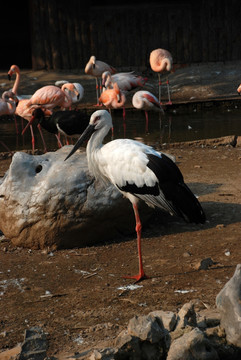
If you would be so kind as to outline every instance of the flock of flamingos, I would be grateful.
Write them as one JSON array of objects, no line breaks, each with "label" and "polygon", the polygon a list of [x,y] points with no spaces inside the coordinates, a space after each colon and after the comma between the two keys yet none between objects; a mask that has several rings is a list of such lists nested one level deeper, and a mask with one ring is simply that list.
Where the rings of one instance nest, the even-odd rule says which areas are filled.
[{"label": "flock of flamingos", "polygon": [[[82,85],[78,83],[71,83],[56,81],[55,85],[50,85],[44,86],[39,89],[32,95],[19,95],[18,91],[20,80],[20,68],[16,65],[12,65],[8,73],[9,80],[16,73],[15,83],[11,91],[5,91],[0,100],[0,116],[4,115],[17,115],[29,122],[23,132],[30,126],[32,141],[32,149],[35,150],[35,142],[32,124],[36,121],[43,143],[45,152],[47,149],[41,127],[56,136],[59,147],[63,146],[59,136],[64,134],[65,138],[79,136],[86,127],[89,120],[86,117],[85,112],[70,110],[73,104],[76,104],[82,100],[84,94],[84,90]],[[85,73],[96,78],[96,90],[97,106],[104,105],[110,113],[112,109],[123,108],[123,118],[125,121],[125,110],[126,94],[130,91],[137,88],[142,88],[145,84],[147,79],[137,75],[133,72],[119,72],[118,74],[116,69],[104,62],[97,60],[95,56],[91,56],[85,68]],[[132,98],[132,103],[135,108],[145,110],[146,124],[148,124],[148,110],[154,110],[163,112],[161,100],[161,81],[160,77],[162,73],[169,73],[172,68],[172,57],[169,51],[162,49],[156,49],[151,52],[150,57],[150,65],[152,70],[158,74],[159,82],[158,91],[159,99],[152,93],[146,90],[136,91]],[[168,78],[167,74],[168,104],[171,104]],[[16,117],[14,116],[15,122],[16,125]]]}]

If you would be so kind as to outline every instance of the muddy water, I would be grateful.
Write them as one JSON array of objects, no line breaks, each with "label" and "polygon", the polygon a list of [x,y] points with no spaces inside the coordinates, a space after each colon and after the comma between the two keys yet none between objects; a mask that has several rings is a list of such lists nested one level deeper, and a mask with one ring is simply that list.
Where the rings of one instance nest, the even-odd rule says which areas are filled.
[{"label": "muddy water", "polygon": [[[218,110],[212,110],[182,114],[174,113],[165,115],[160,118],[158,114],[153,112],[149,114],[149,121],[147,125],[144,112],[131,112],[126,114],[126,123],[123,123],[122,112],[118,111],[112,112],[114,127],[114,138],[142,138],[145,143],[150,144],[158,144],[171,142],[188,141],[208,138],[212,138],[236,134],[241,135],[241,110],[233,108],[224,111]],[[15,124],[13,119],[4,117],[0,119],[0,141],[4,142],[7,147],[11,150],[31,149],[31,136],[29,128],[23,137],[21,134],[22,126],[26,125],[25,119],[22,124],[20,119],[17,120],[18,134],[16,132]],[[45,139],[48,149],[53,149],[57,148],[57,141],[54,135],[47,132],[43,129]],[[44,148],[37,128],[34,126],[35,142],[35,147],[40,149]],[[6,150],[0,142],[0,152]],[[111,140],[111,133],[106,139],[106,141]]]}]

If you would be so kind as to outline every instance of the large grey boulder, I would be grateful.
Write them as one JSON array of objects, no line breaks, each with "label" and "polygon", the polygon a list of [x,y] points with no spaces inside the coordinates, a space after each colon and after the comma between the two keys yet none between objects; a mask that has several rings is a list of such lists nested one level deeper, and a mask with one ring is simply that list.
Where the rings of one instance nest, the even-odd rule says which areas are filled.
[{"label": "large grey boulder", "polygon": [[226,334],[226,338],[228,342],[238,347],[241,347],[241,264],[238,264],[236,268],[235,272],[232,278],[227,282],[223,288],[219,293],[216,298],[216,305],[220,312],[221,316],[221,325],[225,330]]},{"label": "large grey boulder", "polygon": [[[135,232],[135,221],[131,203],[112,185],[106,187],[89,174],[85,152],[76,152],[69,160],[63,161],[72,147],[66,146],[57,151],[35,156],[20,152],[14,154],[10,167],[0,187],[0,228],[6,237],[10,239],[14,245],[33,248],[42,248],[47,247],[54,248],[84,246],[99,242],[103,242],[117,237]],[[153,210],[142,204],[141,215],[143,221],[148,218]]]}]

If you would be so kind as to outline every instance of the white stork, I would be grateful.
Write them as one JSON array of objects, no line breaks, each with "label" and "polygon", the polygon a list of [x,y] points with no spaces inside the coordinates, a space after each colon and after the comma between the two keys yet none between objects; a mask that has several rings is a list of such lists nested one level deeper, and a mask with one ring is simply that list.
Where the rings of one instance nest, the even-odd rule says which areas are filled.
[{"label": "white stork", "polygon": [[65,160],[69,158],[81,145],[85,140],[89,139],[86,150],[89,170],[94,175],[96,179],[101,179],[106,183],[110,182],[131,201],[135,215],[139,263],[139,271],[138,275],[125,277],[139,281],[147,277],[144,272],[142,261],[141,244],[141,223],[138,211],[138,203],[139,199],[143,200],[150,206],[154,207],[156,206],[168,212],[172,215],[178,215],[190,222],[201,223],[205,223],[205,214],[198,200],[184,182],[183,177],[179,169],[173,161],[164,154],[157,152],[152,148],[137,141],[126,139],[116,139],[104,145],[102,143],[104,138],[112,127],[112,118],[108,111],[104,110],[99,110],[94,112],[91,116],[89,124]]}]

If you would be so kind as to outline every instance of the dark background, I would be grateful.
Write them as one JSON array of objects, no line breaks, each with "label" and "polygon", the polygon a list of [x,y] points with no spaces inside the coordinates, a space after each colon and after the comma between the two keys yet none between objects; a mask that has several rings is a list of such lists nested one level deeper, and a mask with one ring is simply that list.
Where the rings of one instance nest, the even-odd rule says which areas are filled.
[{"label": "dark background", "polygon": [[192,1],[188,0],[148,1],[127,1],[115,2],[115,6],[112,1],[101,1],[101,7],[97,1],[89,1],[87,5],[83,6],[80,0],[31,0],[14,3],[2,3],[1,60],[1,69],[8,69],[11,64],[15,63],[22,68],[45,69],[83,69],[91,54],[98,58],[118,68],[118,70],[136,67],[143,70],[149,66],[149,55],[151,50],[161,47],[170,51],[173,55],[174,63],[182,64],[200,62],[234,61],[241,59],[241,33],[240,29],[241,7],[241,0],[200,0]]}]

